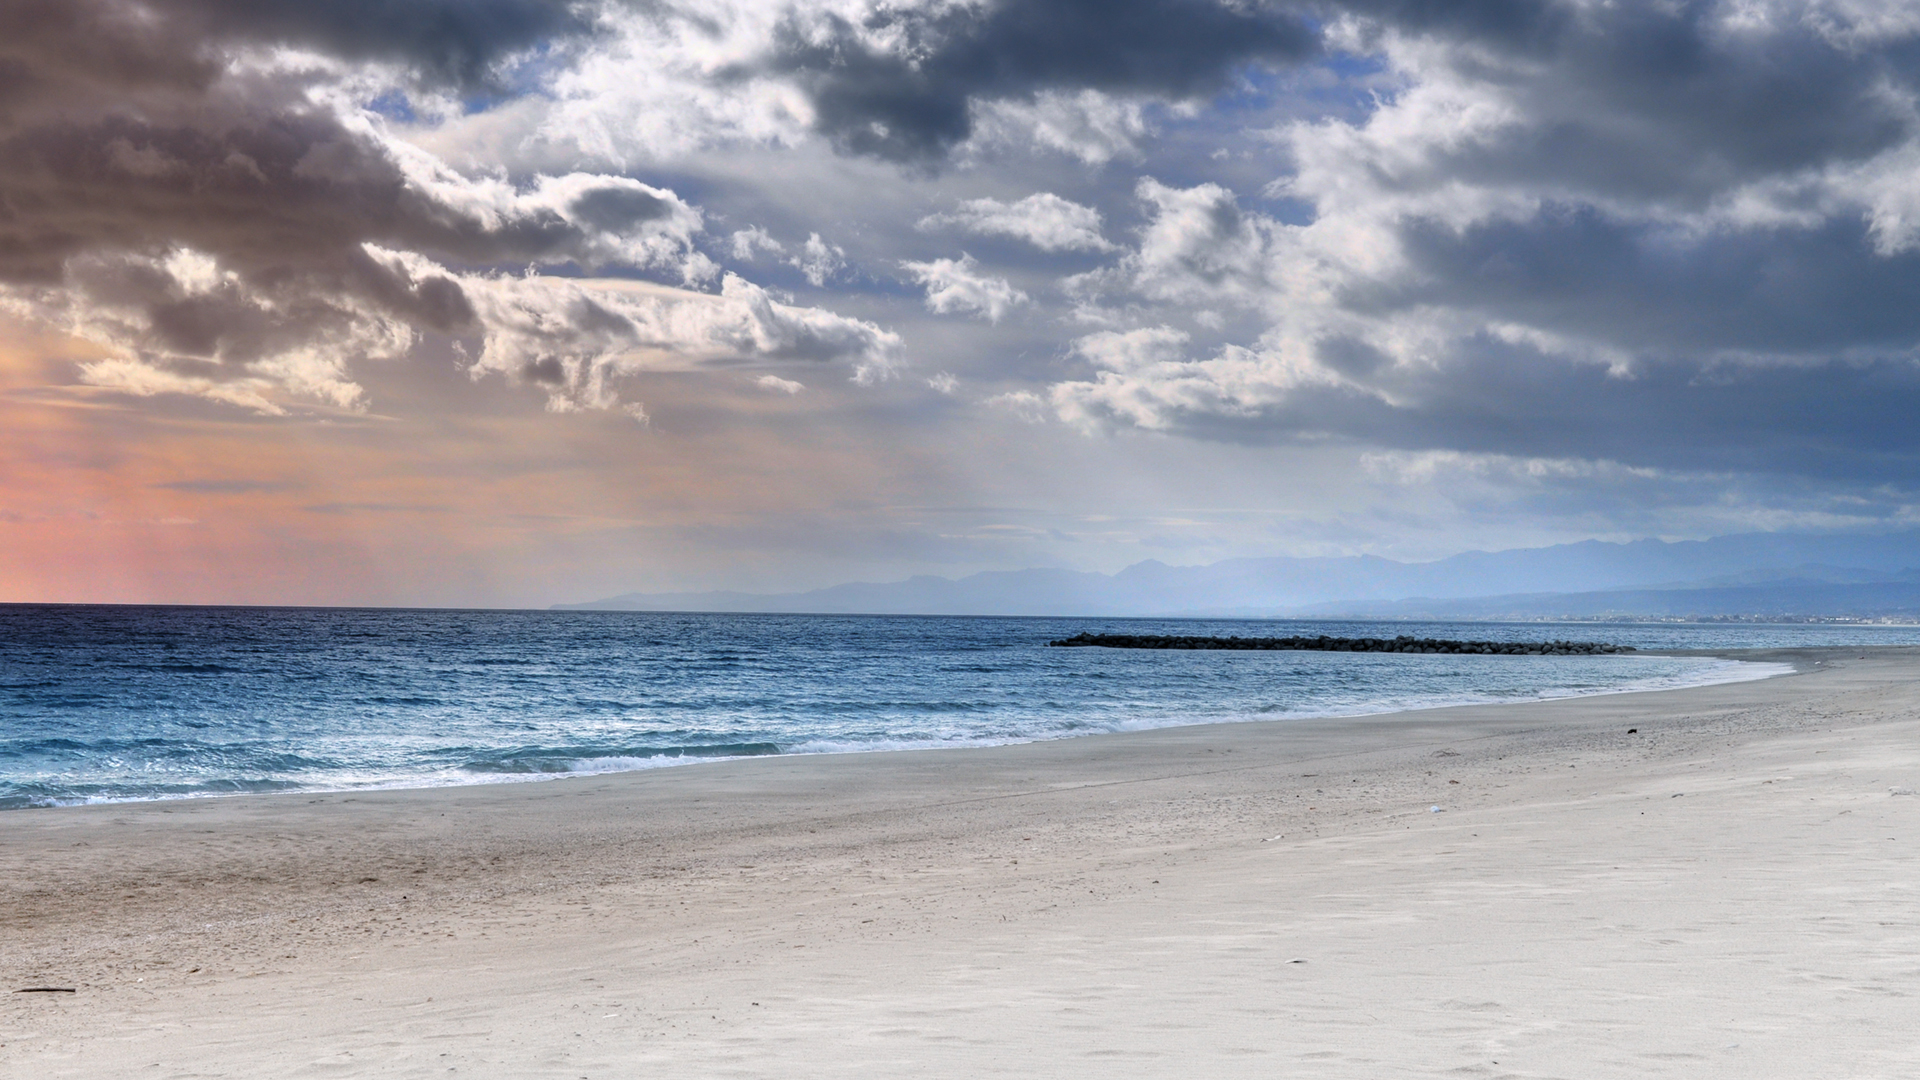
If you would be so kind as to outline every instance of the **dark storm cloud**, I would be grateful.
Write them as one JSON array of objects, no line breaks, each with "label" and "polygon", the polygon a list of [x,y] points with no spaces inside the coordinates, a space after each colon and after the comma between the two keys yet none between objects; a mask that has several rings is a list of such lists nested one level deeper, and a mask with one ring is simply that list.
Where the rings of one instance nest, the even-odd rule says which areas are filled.
[{"label": "dark storm cloud", "polygon": [[389,160],[325,114],[286,112],[216,131],[152,125],[118,117],[89,125],[51,125],[19,133],[0,144],[0,205],[32,208],[0,218],[0,281],[58,281],[72,256],[106,247],[156,252],[176,243],[238,257],[245,263],[337,262],[340,253],[366,240],[437,240],[436,246],[476,247],[457,220],[437,218]]},{"label": "dark storm cloud", "polygon": [[1544,0],[1339,0],[1324,9],[1364,16],[1412,33],[1439,34],[1497,44],[1510,49],[1537,49],[1558,37],[1573,20],[1573,11],[1565,4]]},{"label": "dark storm cloud", "polygon": [[[204,252],[260,287],[358,296],[429,328],[453,332],[465,328],[472,314],[457,285],[443,277],[412,282],[369,255],[363,246],[372,243],[466,265],[519,264],[540,261],[605,261],[594,242],[601,231],[622,232],[667,215],[673,207],[660,194],[607,180],[555,205],[528,204],[490,215],[450,205],[408,175],[385,149],[326,113],[292,110],[242,119],[218,130],[146,124],[126,118],[37,127],[0,140],[0,282],[55,284],[66,278],[76,257],[115,253],[158,255],[178,246]],[[183,349],[220,321],[214,312],[173,312],[155,322]],[[127,279],[121,292],[136,293],[142,283]]]},{"label": "dark storm cloud", "polygon": [[666,200],[641,190],[608,187],[589,190],[570,202],[569,209],[576,218],[590,225],[617,232],[645,222],[659,219],[671,215],[672,205]]},{"label": "dark storm cloud", "polygon": [[1412,376],[1401,386],[1402,408],[1362,407],[1376,414],[1363,421],[1353,404],[1343,410],[1342,423],[1365,422],[1382,442],[1411,449],[1442,444],[1452,449],[1524,456],[1596,459],[1671,470],[1717,470],[1811,476],[1834,480],[1911,482],[1920,459],[1920,431],[1910,421],[1920,407],[1920,368],[1905,358],[1752,367],[1680,361],[1651,364],[1624,378],[1596,364],[1576,364],[1494,340],[1465,341],[1443,378]]},{"label": "dark storm cloud", "polygon": [[[1218,90],[1236,67],[1252,62],[1298,62],[1317,53],[1320,35],[1296,15],[1262,6],[1231,6],[1211,0],[1018,0],[980,8],[957,6],[931,11],[880,9],[859,27],[836,16],[805,22],[794,16],[783,26],[762,70],[798,79],[813,101],[818,129],[847,151],[905,162],[937,158],[972,133],[972,101],[1030,97],[1042,90],[1094,90],[1188,98]],[[881,48],[868,43],[872,33],[900,40],[900,47]]]},{"label": "dark storm cloud", "polygon": [[104,103],[115,103],[122,94],[166,91],[198,92],[210,85],[218,73],[217,59],[197,36],[176,22],[146,20],[137,6],[105,0],[16,0],[0,6],[0,127],[27,123],[38,109],[78,110]]},{"label": "dark storm cloud", "polygon": [[574,0],[230,0],[149,0],[156,8],[201,25],[214,34],[273,44],[296,44],[346,59],[377,59],[403,63],[423,77],[474,86],[486,82],[495,64],[512,54],[557,41],[589,35],[594,29],[591,6]]},{"label": "dark storm cloud", "polygon": [[1733,351],[1769,355],[1825,355],[1863,349],[1898,350],[1920,340],[1920,250],[1880,255],[1872,244],[1867,224],[1856,216],[1825,221],[1816,226],[1724,231],[1676,239],[1666,227],[1619,220],[1588,207],[1554,206],[1527,220],[1491,222],[1456,231],[1425,221],[1408,222],[1400,234],[1416,271],[1412,279],[1380,295],[1350,297],[1355,309],[1385,311],[1432,303],[1498,320],[1552,329],[1652,357]]},{"label": "dark storm cloud", "polygon": [[1597,4],[1573,14],[1565,6],[1516,4],[1462,5],[1444,15],[1421,6],[1381,5],[1380,16],[1401,29],[1470,41],[1476,48],[1454,58],[1459,73],[1513,93],[1531,121],[1504,139],[1468,144],[1432,159],[1432,172],[1471,182],[1562,180],[1585,190],[1631,198],[1704,197],[1742,179],[1867,158],[1913,135],[1912,109],[1899,90],[1912,90],[1920,73],[1912,47],[1862,49],[1822,34],[1811,20],[1757,33],[1730,32],[1717,5]]},{"label": "dark storm cloud", "polygon": [[348,60],[380,60],[401,64],[420,80],[479,88],[489,83],[497,65],[515,54],[588,35],[594,30],[588,7],[563,0],[44,0],[11,0],[0,8],[0,112],[30,102],[70,106],[78,103],[60,96],[79,92],[85,97],[116,91],[203,90],[216,78],[227,50],[249,46],[294,46]]}]

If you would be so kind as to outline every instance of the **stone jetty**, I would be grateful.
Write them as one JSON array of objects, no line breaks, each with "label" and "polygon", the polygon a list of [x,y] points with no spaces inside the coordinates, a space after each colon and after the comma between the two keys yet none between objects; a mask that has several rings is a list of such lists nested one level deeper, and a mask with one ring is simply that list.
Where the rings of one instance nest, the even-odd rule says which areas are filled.
[{"label": "stone jetty", "polygon": [[1392,638],[1313,636],[1269,637],[1096,634],[1084,632],[1069,638],[1051,641],[1049,646],[1192,650],[1294,650],[1347,652],[1512,655],[1594,655],[1635,652],[1635,647],[1594,642],[1555,641],[1533,642],[1492,641],[1468,641],[1400,636]]}]

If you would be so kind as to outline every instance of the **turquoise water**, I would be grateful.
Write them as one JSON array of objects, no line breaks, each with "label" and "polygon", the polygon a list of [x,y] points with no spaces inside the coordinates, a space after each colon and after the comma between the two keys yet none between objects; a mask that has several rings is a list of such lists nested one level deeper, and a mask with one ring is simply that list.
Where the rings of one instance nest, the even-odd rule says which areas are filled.
[{"label": "turquoise water", "polygon": [[1600,640],[1664,649],[1920,642],[1920,627],[1653,626],[662,614],[658,613],[18,606],[0,606],[0,808],[251,792],[461,784],[645,768],[723,757],[980,745],[1196,723],[1365,714],[1435,706],[1661,688],[1766,676],[1776,667],[1670,656],[1511,657],[1274,652],[1181,652],[1046,648],[1045,641],[1085,631],[1273,636],[1297,633],[1522,640]]}]

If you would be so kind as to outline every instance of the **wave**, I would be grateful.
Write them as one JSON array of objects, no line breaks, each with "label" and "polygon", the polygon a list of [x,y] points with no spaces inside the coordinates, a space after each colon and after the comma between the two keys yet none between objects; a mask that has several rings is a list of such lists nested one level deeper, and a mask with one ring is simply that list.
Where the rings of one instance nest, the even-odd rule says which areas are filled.
[{"label": "wave", "polygon": [[48,808],[110,802],[154,801],[199,797],[286,793],[307,790],[311,785],[291,780],[210,778],[197,781],[168,784],[131,785],[125,784],[74,784],[18,783],[0,784],[0,810]]},{"label": "wave", "polygon": [[523,748],[466,761],[460,767],[468,772],[502,774],[559,774],[624,771],[679,759],[704,760],[776,755],[783,752],[778,745],[770,742],[744,742],[663,746],[646,746],[615,749],[575,747]]}]

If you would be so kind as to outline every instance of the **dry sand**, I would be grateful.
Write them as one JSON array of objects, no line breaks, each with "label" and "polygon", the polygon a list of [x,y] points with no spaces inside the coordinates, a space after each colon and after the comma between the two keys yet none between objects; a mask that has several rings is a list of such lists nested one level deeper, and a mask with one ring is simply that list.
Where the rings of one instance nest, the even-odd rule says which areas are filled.
[{"label": "dry sand", "polygon": [[0,814],[0,990],[54,984],[77,994],[0,994],[0,1075],[27,1077],[1257,1076],[1920,1077],[1920,797],[1891,793],[1920,786],[1920,652],[1889,649],[1793,655],[1805,673],[1759,683],[1349,720],[1205,726],[990,749],[752,760],[546,783],[353,795],[253,797]]}]

